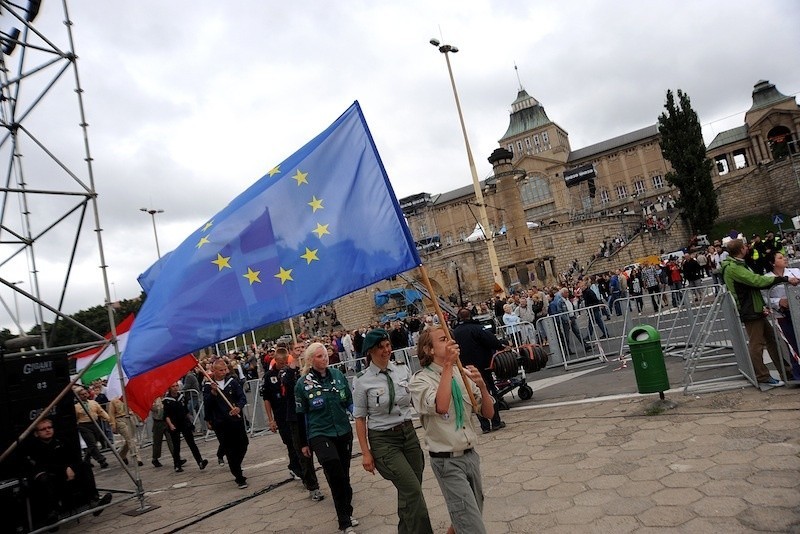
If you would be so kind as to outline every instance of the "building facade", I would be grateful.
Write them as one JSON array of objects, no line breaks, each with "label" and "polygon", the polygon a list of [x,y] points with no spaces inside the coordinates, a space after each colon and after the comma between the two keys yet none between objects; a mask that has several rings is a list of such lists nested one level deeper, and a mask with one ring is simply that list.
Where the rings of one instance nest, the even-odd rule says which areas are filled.
[{"label": "building facade", "polygon": [[[675,193],[664,177],[672,169],[661,153],[657,124],[652,125],[576,150],[571,149],[568,132],[548,117],[543,106],[522,88],[511,106],[509,126],[498,142],[500,148],[491,154],[494,173],[481,182],[490,228],[480,229],[473,185],[441,193],[422,193],[399,200],[428,272],[442,296],[456,292],[457,280],[466,299],[479,300],[491,297],[492,278],[483,237],[494,240],[506,288],[549,285],[557,282],[560,274],[575,261],[593,272],[621,266],[645,255],[684,248],[689,240],[688,228],[670,207]],[[720,207],[720,219],[769,211],[793,213],[800,209],[800,189],[798,143],[800,136],[800,110],[794,98],[782,94],[768,81],[759,81],[752,91],[752,105],[745,115],[745,125],[718,134],[707,148],[708,157],[715,162],[713,180]],[[352,328],[368,322],[382,311],[369,306],[371,288],[340,300],[336,310],[344,325]],[[628,243],[611,258],[593,259],[605,243],[621,235]],[[647,217],[667,220],[665,232],[638,232]]]}]

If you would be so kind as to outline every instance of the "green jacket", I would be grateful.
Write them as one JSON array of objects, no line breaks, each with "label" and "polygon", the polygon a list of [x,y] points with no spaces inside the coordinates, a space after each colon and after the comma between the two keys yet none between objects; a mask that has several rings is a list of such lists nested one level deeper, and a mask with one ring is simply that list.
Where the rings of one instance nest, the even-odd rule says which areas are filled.
[{"label": "green jacket", "polygon": [[343,436],[352,432],[348,411],[352,406],[353,402],[352,393],[347,378],[337,369],[329,367],[324,377],[312,368],[305,376],[299,379],[295,387],[295,405],[297,414],[305,414],[307,440],[316,436],[336,437]]},{"label": "green jacket", "polygon": [[788,282],[788,277],[771,277],[756,274],[745,264],[744,259],[740,259],[730,256],[722,262],[721,272],[726,286],[736,302],[740,318],[744,322],[753,321],[764,317],[764,301],[760,290],[769,288],[780,283]]}]

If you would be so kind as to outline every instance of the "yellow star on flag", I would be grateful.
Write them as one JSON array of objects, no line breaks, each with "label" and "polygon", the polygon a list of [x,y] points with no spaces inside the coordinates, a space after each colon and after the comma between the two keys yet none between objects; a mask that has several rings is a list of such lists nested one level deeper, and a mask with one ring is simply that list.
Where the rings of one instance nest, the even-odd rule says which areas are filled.
[{"label": "yellow star on flag", "polygon": [[213,226],[213,220],[206,223],[201,230],[201,232],[205,232],[210,228]]},{"label": "yellow star on flag", "polygon": [[271,177],[281,172],[278,165],[270,170],[271,171],[268,171],[269,176]]},{"label": "yellow star on flag", "polygon": [[211,242],[210,241],[206,236],[202,236],[198,243],[197,242],[196,248],[201,248],[204,244],[208,244]]},{"label": "yellow star on flag", "polygon": [[217,265],[220,272],[224,268],[233,268],[229,264],[230,257],[224,257],[218,253],[216,260],[212,260],[211,264],[212,263]]},{"label": "yellow star on flag", "polygon": [[328,231],[329,224],[321,225],[323,224],[317,223],[317,226],[312,232],[316,234],[320,240],[322,236],[326,234],[330,234],[329,229]]},{"label": "yellow star on flag", "polygon": [[319,261],[319,258],[317,256],[318,249],[316,249],[312,250],[306,247],[306,253],[300,256],[307,261],[307,264],[309,264],[313,261]]},{"label": "yellow star on flag", "polygon": [[249,266],[248,268],[248,272],[242,276],[248,279],[250,284],[251,285],[256,282],[262,283],[259,277],[260,271],[253,271]]},{"label": "yellow star on flag", "polygon": [[297,185],[299,186],[303,183],[308,184],[307,178],[308,174],[309,173],[305,173],[301,172],[298,168],[295,175],[291,177],[297,181]]},{"label": "yellow star on flag", "polygon": [[323,209],[323,205],[322,204],[323,200],[321,199],[317,199],[316,196],[312,196],[312,201],[307,204],[312,207],[312,213],[316,212],[319,209]]},{"label": "yellow star on flag", "polygon": [[291,276],[292,269],[287,270],[281,267],[279,273],[273,276],[280,279],[282,285],[287,281],[293,281],[293,278]]}]

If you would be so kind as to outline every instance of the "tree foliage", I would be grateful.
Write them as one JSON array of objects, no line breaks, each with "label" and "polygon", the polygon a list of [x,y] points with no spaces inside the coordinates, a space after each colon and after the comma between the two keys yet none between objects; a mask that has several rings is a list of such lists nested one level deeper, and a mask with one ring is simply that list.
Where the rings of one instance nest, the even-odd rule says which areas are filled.
[{"label": "tree foliage", "polygon": [[[96,338],[78,326],[62,319],[53,324],[45,323],[48,340],[48,346],[54,347],[72,345],[96,340]],[[69,316],[74,320],[99,334],[104,335],[110,331],[107,308],[101,304],[75,313]],[[144,301],[144,293],[140,298],[120,301],[114,303],[114,320],[117,325],[131,313],[137,313]],[[41,325],[36,325],[29,331],[29,335],[37,336],[41,335]]]},{"label": "tree foliage", "polygon": [[678,89],[677,94],[678,100],[677,105],[671,89],[667,91],[665,107],[666,111],[660,115],[658,121],[662,153],[665,159],[669,161],[673,168],[665,177],[669,183],[677,188],[680,194],[677,205],[681,210],[693,233],[709,233],[719,213],[719,209],[711,177],[712,163],[707,157],[700,124],[697,115],[691,106],[689,96]]}]

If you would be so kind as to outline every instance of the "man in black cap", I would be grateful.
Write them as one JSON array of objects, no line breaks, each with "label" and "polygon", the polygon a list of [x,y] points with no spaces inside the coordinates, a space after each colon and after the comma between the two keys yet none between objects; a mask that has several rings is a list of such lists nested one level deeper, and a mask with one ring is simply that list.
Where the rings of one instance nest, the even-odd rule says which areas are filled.
[{"label": "man in black cap", "polygon": [[[490,367],[492,356],[497,352],[506,348],[491,332],[483,327],[479,322],[472,319],[470,310],[463,308],[458,311],[458,322],[453,331],[453,337],[459,346],[461,351],[460,357],[463,365],[474,365],[480,372],[489,392],[494,396],[497,390]],[[505,427],[505,423],[500,420],[499,410],[495,410],[493,418],[489,420],[479,415],[477,416],[484,434]]]}]

